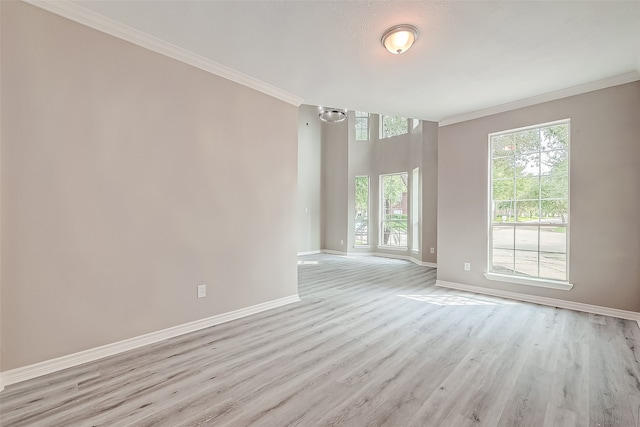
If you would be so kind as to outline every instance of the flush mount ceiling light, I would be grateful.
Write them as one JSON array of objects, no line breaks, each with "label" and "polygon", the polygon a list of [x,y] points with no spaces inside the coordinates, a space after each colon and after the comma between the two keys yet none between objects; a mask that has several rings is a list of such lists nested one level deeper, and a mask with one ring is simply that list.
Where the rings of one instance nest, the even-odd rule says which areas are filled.
[{"label": "flush mount ceiling light", "polygon": [[403,24],[392,27],[383,34],[381,41],[385,48],[390,52],[394,54],[400,54],[408,50],[418,38],[418,29],[411,25]]},{"label": "flush mount ceiling light", "polygon": [[346,110],[340,109],[325,107],[326,108],[320,108],[319,115],[320,119],[326,122],[339,122],[345,120],[347,117]]}]

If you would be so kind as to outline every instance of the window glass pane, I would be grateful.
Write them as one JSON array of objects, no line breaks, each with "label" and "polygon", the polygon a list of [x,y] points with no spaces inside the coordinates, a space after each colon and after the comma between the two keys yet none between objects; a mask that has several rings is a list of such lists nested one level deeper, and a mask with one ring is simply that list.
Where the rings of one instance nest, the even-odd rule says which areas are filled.
[{"label": "window glass pane", "polygon": [[362,140],[364,141],[369,140],[369,113],[356,111],[355,114],[355,118],[356,140]]},{"label": "window glass pane", "polygon": [[508,274],[514,274],[514,250],[498,249],[494,249],[493,252],[492,267],[493,265],[492,271],[497,273]]},{"label": "window glass pane", "polygon": [[516,208],[517,222],[522,222],[529,223],[534,222],[539,222],[540,217],[539,216],[540,209],[539,208],[539,200],[526,200],[524,201],[519,201],[515,202]]},{"label": "window glass pane", "polygon": [[514,165],[514,159],[516,159],[513,156],[509,157],[504,157],[494,158],[492,161],[492,179],[509,179],[513,180],[515,176]]},{"label": "window glass pane", "polygon": [[540,226],[540,252],[559,253],[566,253],[566,226]]},{"label": "window glass pane", "polygon": [[505,249],[514,250],[514,226],[492,226],[493,237],[493,249]]},{"label": "window glass pane", "polygon": [[369,176],[357,176],[355,184],[355,245],[368,245],[368,217],[369,195]]},{"label": "window glass pane", "polygon": [[516,274],[529,276],[538,277],[538,255],[539,255],[537,251],[527,251],[515,250],[515,270]]},{"label": "window glass pane", "polygon": [[566,223],[569,221],[568,214],[568,203],[566,199],[556,199],[552,200],[541,200],[542,210],[543,215],[542,221],[546,223]]},{"label": "window glass pane", "polygon": [[530,176],[536,176],[540,175],[540,153],[536,152],[535,153],[521,154],[516,156],[515,160],[516,176],[518,178]]},{"label": "window glass pane", "polygon": [[392,116],[382,116],[382,138],[386,138],[390,137],[404,134],[408,133],[408,119],[404,117]]},{"label": "window glass pane", "polygon": [[522,200],[539,199],[539,194],[540,178],[536,176],[537,177],[525,177],[517,179],[516,184],[516,197],[518,200]]},{"label": "window glass pane", "polygon": [[493,203],[492,223],[515,222],[515,202],[511,201],[497,201]]},{"label": "window glass pane", "polygon": [[493,180],[493,189],[492,187],[493,195],[493,200],[500,201],[510,200],[514,200],[514,179],[499,179],[497,180]]},{"label": "window glass pane", "polygon": [[407,248],[407,210],[408,206],[407,199],[407,185],[408,173],[384,175],[381,178],[382,221],[381,222],[381,245]]},{"label": "window glass pane", "polygon": [[568,149],[569,133],[569,127],[565,124],[558,125],[542,128],[542,134],[541,149],[544,150],[561,149],[566,150]]},{"label": "window glass pane", "polygon": [[540,252],[540,277],[558,280],[567,280],[566,269],[566,254],[552,253]]},{"label": "window glass pane", "polygon": [[541,198],[546,199],[568,199],[568,176],[565,174],[554,174],[554,175],[541,176]]},{"label": "window glass pane", "polygon": [[538,251],[538,226],[528,227],[530,226],[522,226],[516,228],[515,233],[515,249],[519,250]]},{"label": "window glass pane", "polygon": [[522,131],[516,133],[510,134],[516,143],[516,149],[518,155],[526,153],[538,152],[540,148],[540,133],[539,129],[530,129]]},{"label": "window glass pane", "polygon": [[491,151],[492,157],[513,157],[515,153],[515,143],[509,135],[498,135],[491,138]]},{"label": "window glass pane", "polygon": [[554,150],[540,153],[541,170],[541,174],[545,175],[552,174],[566,174],[568,170],[568,159],[567,152],[563,150]]}]

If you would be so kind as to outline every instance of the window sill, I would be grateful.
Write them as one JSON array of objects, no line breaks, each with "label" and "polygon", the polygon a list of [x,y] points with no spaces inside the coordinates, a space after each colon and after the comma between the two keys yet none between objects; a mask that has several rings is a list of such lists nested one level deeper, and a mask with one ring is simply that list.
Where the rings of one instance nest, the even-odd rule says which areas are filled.
[{"label": "window sill", "polygon": [[367,249],[371,247],[370,245],[354,245],[353,248],[358,249],[363,249],[361,248]]},{"label": "window sill", "polygon": [[546,279],[527,278],[523,277],[509,275],[505,275],[493,273],[485,273],[484,275],[488,280],[499,281],[509,283],[539,287],[568,291],[572,289],[573,285],[567,282],[557,281]]}]

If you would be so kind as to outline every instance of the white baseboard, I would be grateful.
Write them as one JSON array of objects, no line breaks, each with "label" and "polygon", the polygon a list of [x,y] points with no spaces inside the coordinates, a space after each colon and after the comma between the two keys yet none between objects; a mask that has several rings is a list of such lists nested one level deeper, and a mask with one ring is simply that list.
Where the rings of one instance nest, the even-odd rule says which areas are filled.
[{"label": "white baseboard", "polygon": [[298,252],[297,255],[300,256],[311,255],[323,253],[322,252],[321,250],[316,250],[314,251]]},{"label": "white baseboard", "polygon": [[616,309],[588,304],[564,300],[499,290],[464,284],[440,280],[436,280],[436,286],[454,289],[509,299],[572,310],[601,315],[636,321],[640,328],[640,313],[636,312]]},{"label": "white baseboard", "polygon": [[290,296],[202,319],[154,332],[109,344],[34,364],[6,371],[0,373],[0,392],[6,386],[90,362],[174,337],[220,324],[299,301],[298,293]]}]

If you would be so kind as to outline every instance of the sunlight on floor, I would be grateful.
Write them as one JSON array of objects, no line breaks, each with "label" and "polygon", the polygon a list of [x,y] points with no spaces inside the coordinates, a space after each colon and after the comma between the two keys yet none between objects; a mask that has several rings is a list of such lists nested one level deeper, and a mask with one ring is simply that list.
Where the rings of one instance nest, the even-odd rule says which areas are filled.
[{"label": "sunlight on floor", "polygon": [[320,263],[317,261],[306,261],[298,260],[297,263],[299,265],[316,265]]},{"label": "sunlight on floor", "polygon": [[400,297],[406,298],[429,303],[431,304],[443,306],[476,306],[505,305],[512,304],[512,302],[504,300],[489,300],[479,297],[472,296],[474,297],[459,295],[397,295]]}]

